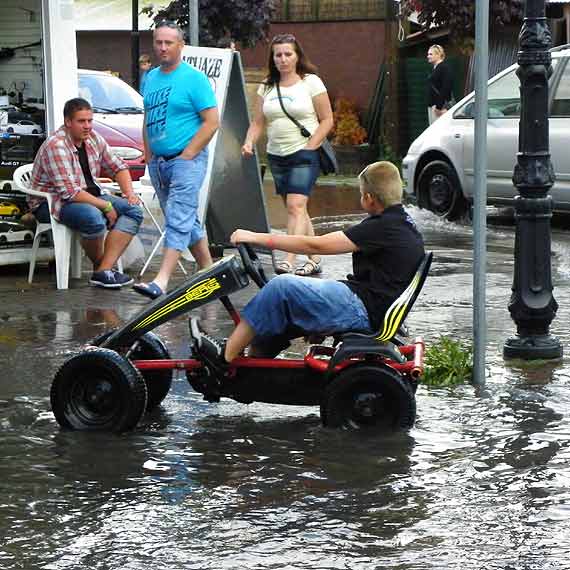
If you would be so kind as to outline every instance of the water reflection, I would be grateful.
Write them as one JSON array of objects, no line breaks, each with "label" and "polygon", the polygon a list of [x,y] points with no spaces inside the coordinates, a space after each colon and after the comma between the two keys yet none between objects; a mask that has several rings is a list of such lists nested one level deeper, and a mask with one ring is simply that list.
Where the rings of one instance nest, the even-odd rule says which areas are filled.
[{"label": "water reflection", "polygon": [[[570,521],[570,376],[565,362],[530,368],[502,362],[501,348],[511,322],[507,308],[512,274],[513,229],[500,224],[489,229],[487,384],[483,390],[464,385],[451,389],[418,388],[418,421],[411,433],[373,439],[321,428],[316,408],[237,404],[231,400],[211,405],[191,390],[183,376],[177,376],[163,406],[145,418],[136,432],[119,436],[59,431],[50,411],[49,384],[63,358],[93,337],[130,319],[146,303],[134,295],[71,290],[63,295],[54,292],[42,303],[30,298],[20,311],[0,311],[0,356],[4,365],[0,393],[0,454],[0,568],[65,570],[220,569],[347,569],[560,569],[568,567]],[[442,333],[471,339],[472,240],[470,227],[446,223],[412,207],[410,211],[425,234],[428,248],[436,252],[432,273],[410,323],[413,333],[423,333],[429,342]],[[560,308],[555,327],[569,319],[565,273],[566,232],[555,233],[553,266]],[[166,323],[158,332],[175,357],[189,353],[186,319]],[[215,302],[198,311],[208,331],[225,337],[233,326],[220,304]],[[318,217],[315,229],[320,233],[343,227],[361,218],[356,209],[352,215]],[[344,277],[350,266],[349,254],[326,262],[326,277]],[[255,291],[252,287],[235,299],[240,308]],[[565,328],[558,333],[564,342],[570,340]]]}]

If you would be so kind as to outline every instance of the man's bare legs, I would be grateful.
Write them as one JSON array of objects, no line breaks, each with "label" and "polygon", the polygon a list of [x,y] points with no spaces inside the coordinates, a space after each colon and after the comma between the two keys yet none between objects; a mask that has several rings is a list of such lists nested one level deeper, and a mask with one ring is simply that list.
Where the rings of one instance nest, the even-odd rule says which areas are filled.
[{"label": "man's bare legs", "polygon": [[103,257],[99,265],[98,270],[105,270],[112,269],[131,241],[133,237],[132,234],[117,230],[111,230],[106,236],[104,246],[104,252]]},{"label": "man's bare legs", "polygon": [[94,271],[98,271],[111,270],[115,265],[118,259],[125,250],[132,239],[132,235],[128,233],[117,230],[111,230],[106,236],[94,239],[82,239],[81,244],[87,256],[93,264]]},{"label": "man's bare legs", "polygon": [[[152,281],[160,287],[162,291],[166,291],[171,276],[175,269],[181,254],[178,250],[170,248],[165,248],[164,251],[160,269],[157,275]],[[201,269],[208,267],[212,264],[212,260],[209,249],[206,236],[192,246],[191,245],[190,250],[197,263],[198,267]]]}]

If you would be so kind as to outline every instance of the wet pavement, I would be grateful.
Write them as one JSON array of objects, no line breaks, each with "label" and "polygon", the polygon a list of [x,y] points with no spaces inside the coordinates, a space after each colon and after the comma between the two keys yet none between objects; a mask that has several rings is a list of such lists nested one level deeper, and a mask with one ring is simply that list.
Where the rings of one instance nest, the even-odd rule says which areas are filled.
[{"label": "wet pavement", "polygon": [[[515,328],[507,309],[513,268],[513,228],[509,220],[495,216],[488,235],[487,316],[488,320],[487,383],[483,390],[467,385],[445,389],[418,387],[418,421],[410,433],[371,438],[321,428],[317,408],[255,404],[247,406],[227,400],[211,405],[191,390],[183,375],[177,376],[162,407],[146,417],[136,431],[118,436],[60,431],[50,411],[49,386],[57,367],[88,340],[136,314],[148,301],[129,290],[119,292],[90,288],[84,278],[67,291],[55,290],[55,275],[42,268],[31,286],[26,283],[26,268],[0,268],[0,356],[2,364],[0,387],[0,568],[4,570],[117,569],[137,570],[150,567],[177,569],[478,569],[525,570],[570,568],[570,370],[567,357],[561,362],[524,367],[502,361],[502,344]],[[472,234],[470,226],[441,222],[427,212],[409,207],[434,255],[434,263],[423,293],[408,320],[412,334],[423,334],[428,344],[442,334],[471,340]],[[311,205],[317,232],[328,232],[359,220],[357,191],[348,186],[339,190],[320,188]],[[560,308],[552,329],[568,348],[570,247],[564,222],[553,231],[553,279]],[[174,356],[188,356],[187,322],[181,318],[157,329]],[[226,336],[233,326],[218,302],[198,310],[206,328],[215,335]],[[323,277],[342,278],[351,266],[349,254],[326,259]],[[280,226],[281,205],[267,196],[273,226]],[[256,290],[252,286],[233,297],[239,309]]]}]

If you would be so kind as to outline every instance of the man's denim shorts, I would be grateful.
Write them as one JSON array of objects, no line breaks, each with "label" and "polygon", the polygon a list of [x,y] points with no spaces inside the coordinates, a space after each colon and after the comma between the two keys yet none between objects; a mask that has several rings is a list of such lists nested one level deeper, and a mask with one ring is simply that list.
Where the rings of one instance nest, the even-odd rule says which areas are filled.
[{"label": "man's denim shorts", "polygon": [[256,334],[255,344],[264,339],[275,337],[295,338],[308,333],[328,333],[353,331],[372,332],[367,311],[361,299],[343,282],[288,275],[281,275],[272,279],[244,308],[242,317],[254,330]]},{"label": "man's denim shorts", "polygon": [[203,238],[205,233],[198,217],[198,210],[200,189],[203,183],[208,163],[208,149],[203,149],[194,159],[188,160],[178,156],[169,160],[159,157],[153,157],[149,164],[149,172],[152,184],[155,190],[165,217],[165,236],[164,247],[182,251],[195,244]]},{"label": "man's denim shorts", "polygon": [[[96,207],[88,203],[72,202],[68,201],[63,204],[60,213],[60,222],[73,230],[78,231],[83,239],[97,239],[105,235],[108,230],[106,216]],[[135,236],[143,219],[143,212],[141,206],[129,204],[127,199],[110,194],[104,193],[99,197],[112,203],[118,218],[112,229],[133,235]],[[33,214],[40,223],[48,223],[50,219],[47,201],[43,201]]]},{"label": "man's denim shorts", "polygon": [[320,173],[320,167],[318,151],[302,149],[292,154],[285,156],[280,156],[268,154],[268,160],[275,185],[277,194],[284,196],[288,194],[298,194],[309,196],[312,189]]}]

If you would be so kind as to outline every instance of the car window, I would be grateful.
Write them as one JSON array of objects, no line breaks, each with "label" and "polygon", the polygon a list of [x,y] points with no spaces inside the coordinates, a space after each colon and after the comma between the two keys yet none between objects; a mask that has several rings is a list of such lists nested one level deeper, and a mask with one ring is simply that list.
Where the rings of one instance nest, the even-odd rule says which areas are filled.
[{"label": "car window", "polygon": [[111,75],[101,75],[79,74],[79,92],[80,96],[88,100],[96,111],[104,112],[139,113],[143,113],[143,104],[142,97],[136,91],[123,81],[116,77]]},{"label": "car window", "polygon": [[[520,81],[516,73],[517,68],[513,68],[510,72],[488,85],[488,114],[490,118],[511,118],[520,116]],[[474,98],[472,98],[453,114],[455,118],[473,118],[475,110],[474,107]],[[553,69],[557,64],[557,60],[552,60]]]},{"label": "car window", "polygon": [[570,65],[568,65],[568,61],[566,61],[557,86],[556,87],[556,91],[553,98],[550,115],[552,117],[570,117]]}]

